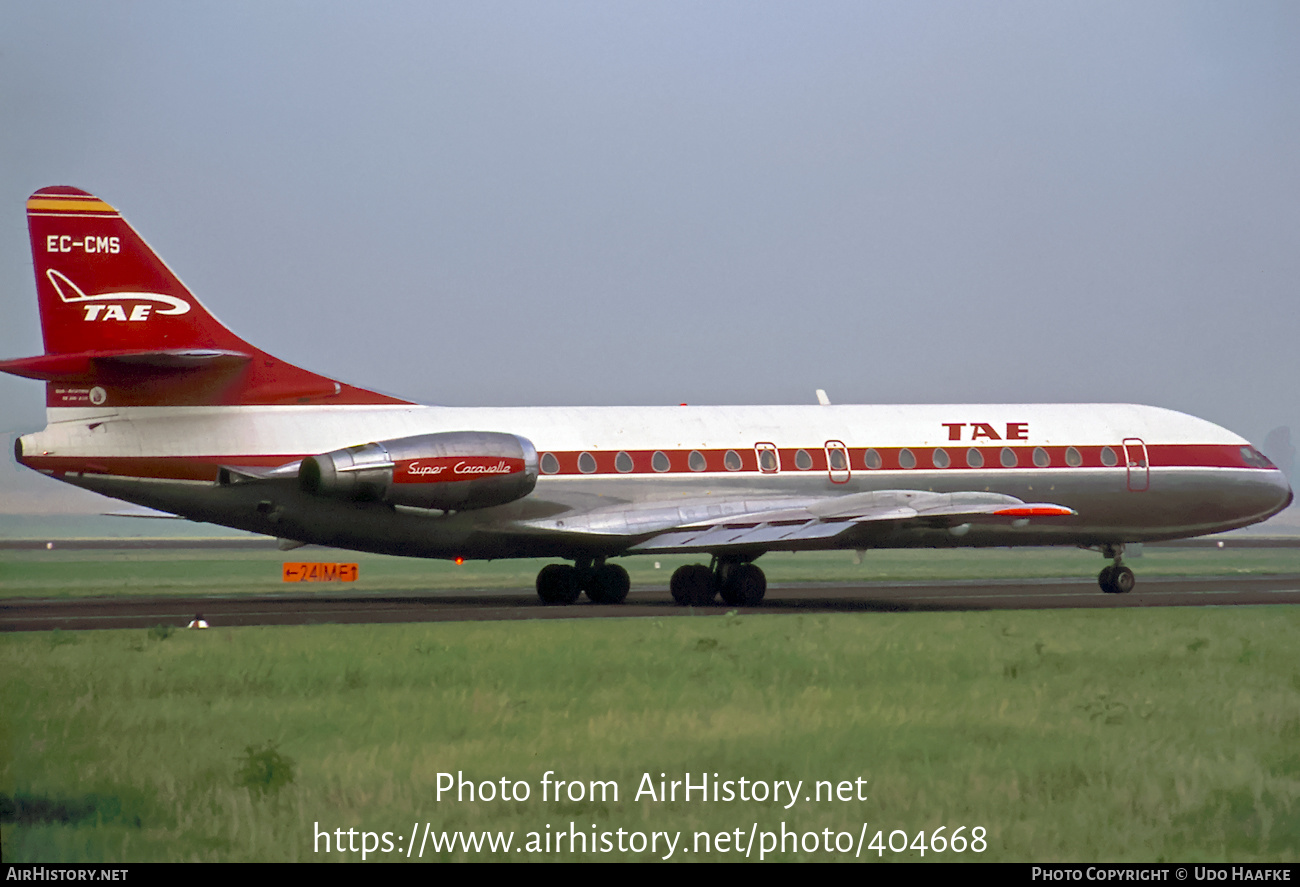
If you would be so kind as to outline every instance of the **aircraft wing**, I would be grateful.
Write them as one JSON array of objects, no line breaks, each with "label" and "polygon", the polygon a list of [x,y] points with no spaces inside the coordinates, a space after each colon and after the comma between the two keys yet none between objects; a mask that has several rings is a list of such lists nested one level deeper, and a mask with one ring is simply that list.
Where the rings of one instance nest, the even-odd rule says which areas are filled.
[{"label": "aircraft wing", "polygon": [[529,522],[536,528],[599,535],[638,535],[647,537],[628,548],[631,553],[711,552],[769,546],[818,539],[831,539],[851,532],[865,524],[896,522],[902,526],[953,527],[971,523],[1010,523],[1031,518],[1073,516],[1076,512],[1063,506],[1047,503],[1028,503],[1008,495],[980,492],[937,493],[913,490],[886,490],[832,497],[717,500],[611,507],[551,520]]},{"label": "aircraft wing", "polygon": [[[620,537],[633,543],[627,549],[628,553],[719,552],[730,550],[779,547],[815,540],[832,540],[870,525],[954,529],[974,523],[1011,524],[1033,518],[1058,518],[1075,516],[1075,510],[1051,503],[1028,503],[1010,495],[976,491],[941,493],[918,490],[882,490],[835,496],[708,496],[692,499],[645,502],[597,500],[585,496],[565,503],[545,517],[511,521],[498,525],[498,531],[521,530],[548,534]],[[222,483],[261,483],[289,481],[298,478],[300,460],[276,466],[221,466]]]}]

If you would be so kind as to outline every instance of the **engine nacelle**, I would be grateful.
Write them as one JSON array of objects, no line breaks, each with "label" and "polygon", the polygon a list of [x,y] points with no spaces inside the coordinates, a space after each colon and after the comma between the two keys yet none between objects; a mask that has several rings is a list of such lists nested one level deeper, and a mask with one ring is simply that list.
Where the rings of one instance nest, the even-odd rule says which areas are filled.
[{"label": "engine nacelle", "polygon": [[497,432],[450,432],[421,435],[359,445],[303,459],[299,471],[300,488],[313,494],[442,510],[468,510],[503,504],[521,498],[534,490],[538,475],[538,454],[532,443],[521,436]]}]

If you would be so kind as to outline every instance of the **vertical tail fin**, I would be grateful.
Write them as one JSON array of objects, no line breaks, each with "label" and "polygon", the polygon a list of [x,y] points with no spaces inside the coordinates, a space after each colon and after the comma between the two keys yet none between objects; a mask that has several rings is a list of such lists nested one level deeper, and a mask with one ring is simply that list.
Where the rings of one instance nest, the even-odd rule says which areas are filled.
[{"label": "vertical tail fin", "polygon": [[403,401],[342,384],[278,360],[247,343],[217,321],[112,206],[80,189],[58,186],[41,189],[28,199],[27,208],[45,355],[0,363],[0,370],[47,381],[47,406],[95,406],[326,403],[399,403]]}]

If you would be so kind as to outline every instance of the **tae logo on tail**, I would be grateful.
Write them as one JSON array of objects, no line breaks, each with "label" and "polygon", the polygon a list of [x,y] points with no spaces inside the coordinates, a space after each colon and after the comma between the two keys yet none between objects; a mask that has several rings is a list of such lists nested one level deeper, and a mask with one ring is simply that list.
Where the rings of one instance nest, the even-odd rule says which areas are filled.
[{"label": "tae logo on tail", "polygon": [[[45,273],[64,304],[84,304],[85,312],[84,320],[146,321],[154,310],[161,315],[179,315],[187,313],[190,309],[189,303],[177,297],[160,293],[140,292],[119,292],[94,295],[87,295],[65,275],[53,269],[48,269]],[[135,302],[128,315],[124,302]],[[163,304],[168,307],[160,308],[150,302]]]}]

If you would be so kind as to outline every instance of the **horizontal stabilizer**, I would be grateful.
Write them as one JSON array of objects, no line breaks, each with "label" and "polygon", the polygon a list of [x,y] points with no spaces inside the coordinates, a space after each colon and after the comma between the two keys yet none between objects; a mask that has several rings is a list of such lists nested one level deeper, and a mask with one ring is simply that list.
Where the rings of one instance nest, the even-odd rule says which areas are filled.
[{"label": "horizontal stabilizer", "polygon": [[169,350],[97,351],[51,354],[4,361],[0,361],[0,372],[50,382],[92,384],[117,370],[129,373],[134,367],[153,371],[190,371],[211,368],[227,368],[242,365],[252,359],[252,354],[215,349],[175,349]]}]

